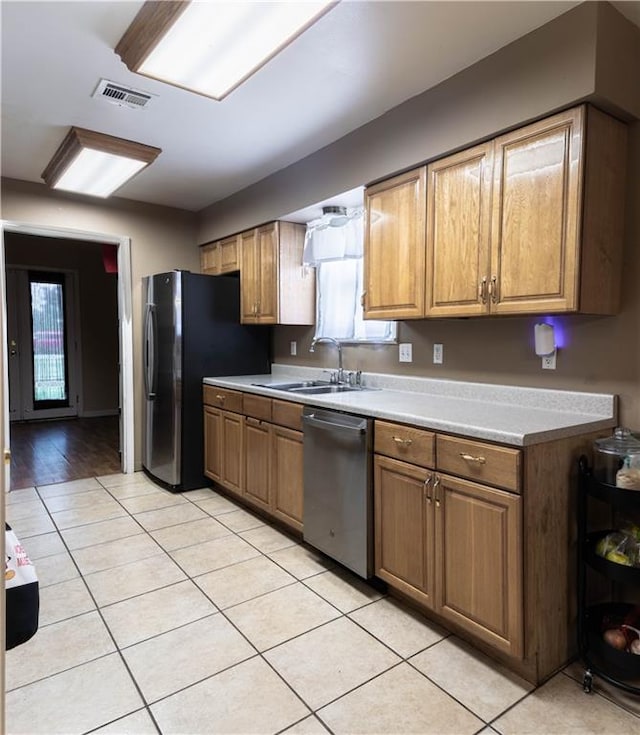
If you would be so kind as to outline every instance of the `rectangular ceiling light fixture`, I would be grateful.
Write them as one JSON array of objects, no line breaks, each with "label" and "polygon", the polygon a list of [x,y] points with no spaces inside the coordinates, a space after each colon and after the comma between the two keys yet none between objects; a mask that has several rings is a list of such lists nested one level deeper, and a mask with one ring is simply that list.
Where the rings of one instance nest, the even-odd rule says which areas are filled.
[{"label": "rectangular ceiling light fixture", "polygon": [[46,184],[52,188],[75,192],[105,198],[109,196],[141,170],[150,164],[161,153],[161,149],[77,127],[72,127],[41,176]]},{"label": "rectangular ceiling light fixture", "polygon": [[294,1],[276,2],[249,0],[234,0],[223,2],[216,0],[193,1],[169,0],[159,2],[151,0],[145,3],[117,45],[115,51],[131,71],[219,100],[244,81],[335,5],[335,1]]}]

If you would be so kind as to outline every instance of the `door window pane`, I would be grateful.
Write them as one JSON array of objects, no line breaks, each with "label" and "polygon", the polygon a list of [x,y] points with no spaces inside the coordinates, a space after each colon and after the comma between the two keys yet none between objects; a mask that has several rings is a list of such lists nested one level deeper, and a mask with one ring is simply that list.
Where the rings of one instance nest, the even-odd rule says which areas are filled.
[{"label": "door window pane", "polygon": [[68,401],[68,391],[65,346],[64,289],[62,280],[45,280],[31,277],[30,283],[33,355],[33,380],[34,402],[51,401]]}]

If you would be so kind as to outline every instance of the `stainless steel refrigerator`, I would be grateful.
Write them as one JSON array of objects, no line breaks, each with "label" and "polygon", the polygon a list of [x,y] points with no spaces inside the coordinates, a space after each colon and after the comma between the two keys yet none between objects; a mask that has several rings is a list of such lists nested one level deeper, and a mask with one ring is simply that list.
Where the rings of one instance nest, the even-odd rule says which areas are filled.
[{"label": "stainless steel refrigerator", "polygon": [[270,373],[270,327],[244,326],[239,323],[240,307],[239,278],[232,276],[208,276],[182,271],[173,271],[143,278],[143,352],[144,402],[142,463],[144,471],[159,484],[175,491],[189,490],[209,483],[204,476],[202,380],[208,376]]}]

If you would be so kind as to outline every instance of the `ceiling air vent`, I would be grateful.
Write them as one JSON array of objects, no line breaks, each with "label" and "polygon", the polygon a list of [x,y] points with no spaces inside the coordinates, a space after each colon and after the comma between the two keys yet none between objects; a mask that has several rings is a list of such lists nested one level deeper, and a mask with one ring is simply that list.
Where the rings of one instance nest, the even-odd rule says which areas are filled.
[{"label": "ceiling air vent", "polygon": [[92,97],[99,98],[116,105],[127,107],[131,109],[141,109],[146,107],[154,95],[121,85],[115,83],[104,79],[101,79]]}]

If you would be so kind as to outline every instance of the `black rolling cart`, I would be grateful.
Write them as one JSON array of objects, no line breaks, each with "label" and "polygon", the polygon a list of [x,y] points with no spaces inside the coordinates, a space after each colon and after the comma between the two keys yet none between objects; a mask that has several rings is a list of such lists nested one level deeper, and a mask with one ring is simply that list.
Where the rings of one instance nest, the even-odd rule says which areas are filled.
[{"label": "black rolling cart", "polygon": [[[585,666],[583,686],[585,692],[590,692],[594,675],[630,693],[640,695],[640,655],[616,648],[608,643],[603,636],[605,631],[627,625],[640,629],[640,567],[627,566],[604,558],[597,553],[596,549],[603,538],[616,529],[590,531],[589,505],[592,498],[607,503],[613,514],[638,514],[640,510],[640,490],[626,489],[600,481],[593,473],[585,457],[581,457],[579,463],[578,524],[578,600],[577,621],[579,654]],[[592,604],[588,601],[589,585],[589,569],[593,569],[610,582],[613,589],[625,589],[619,600],[615,591],[610,602]]]}]

